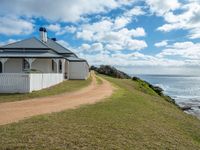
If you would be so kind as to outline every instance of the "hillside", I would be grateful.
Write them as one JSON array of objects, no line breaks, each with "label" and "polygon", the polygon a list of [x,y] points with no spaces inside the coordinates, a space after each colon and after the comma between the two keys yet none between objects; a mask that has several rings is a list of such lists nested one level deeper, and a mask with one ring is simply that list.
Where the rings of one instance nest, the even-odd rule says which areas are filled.
[{"label": "hillside", "polygon": [[130,79],[131,77],[127,74],[119,70],[112,66],[106,65],[101,65],[99,68],[94,66],[92,66],[91,65],[90,70],[93,70],[100,74],[106,75],[117,78],[126,79]]},{"label": "hillside", "polygon": [[200,149],[200,120],[183,112],[174,105],[168,102],[157,94],[156,92],[149,87],[144,85],[139,82],[128,79],[123,79],[123,80],[106,76],[99,75],[109,81],[117,88],[115,93],[110,97],[101,102],[88,106],[84,106],[77,109],[64,111],[62,112],[39,116],[12,124],[6,125],[0,127],[0,149],[159,149],[168,149],[195,150]]}]

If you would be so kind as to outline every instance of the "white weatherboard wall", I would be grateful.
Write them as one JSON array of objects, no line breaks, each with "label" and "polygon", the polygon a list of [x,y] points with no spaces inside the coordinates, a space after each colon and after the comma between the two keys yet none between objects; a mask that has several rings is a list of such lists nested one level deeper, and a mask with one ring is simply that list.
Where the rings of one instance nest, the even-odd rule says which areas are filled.
[{"label": "white weatherboard wall", "polygon": [[84,80],[88,78],[89,74],[89,68],[86,62],[69,62],[69,69],[68,67],[69,71],[69,79],[84,79]]},{"label": "white weatherboard wall", "polygon": [[25,73],[20,74],[16,73],[17,74],[11,73],[2,73],[4,74],[0,74],[0,93],[26,93],[39,90],[45,88],[55,85],[63,81],[63,74],[23,74]]},{"label": "white weatherboard wall", "polygon": [[22,71],[22,59],[17,59],[11,58],[13,59],[9,59],[5,62],[4,66],[5,70],[4,69],[5,73],[21,73]]},{"label": "white weatherboard wall", "polygon": [[36,59],[32,64],[32,69],[36,69],[38,71],[45,73],[52,73],[53,72],[52,69],[52,60],[50,59]]}]

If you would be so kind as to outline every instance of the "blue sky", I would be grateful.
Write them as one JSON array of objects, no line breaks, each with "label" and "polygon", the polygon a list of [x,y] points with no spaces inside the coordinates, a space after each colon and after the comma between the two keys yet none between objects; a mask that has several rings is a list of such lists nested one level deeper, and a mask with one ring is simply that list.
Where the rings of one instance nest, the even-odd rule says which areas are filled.
[{"label": "blue sky", "polygon": [[48,37],[56,37],[59,43],[73,51],[81,57],[87,59],[90,65],[97,65],[105,64],[112,65],[128,73],[137,74],[200,74],[200,0],[97,0],[61,0],[57,1],[51,0],[1,0],[0,11],[0,45],[14,42],[23,39],[34,36],[39,37],[38,29],[42,26],[46,27],[48,32]]}]

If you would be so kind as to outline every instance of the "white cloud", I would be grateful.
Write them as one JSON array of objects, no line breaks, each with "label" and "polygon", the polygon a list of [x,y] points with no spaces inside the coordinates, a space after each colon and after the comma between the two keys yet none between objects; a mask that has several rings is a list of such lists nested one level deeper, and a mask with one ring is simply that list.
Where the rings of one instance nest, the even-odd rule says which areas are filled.
[{"label": "white cloud", "polygon": [[190,30],[189,33],[188,37],[191,39],[195,39],[200,38],[200,26],[199,28],[195,28]]},{"label": "white cloud", "polygon": [[91,45],[91,50],[94,51],[102,51],[103,49],[103,45],[100,43],[95,43]]},{"label": "white cloud", "polygon": [[[72,33],[76,32],[77,28],[76,30],[76,27],[72,26],[67,26],[63,29],[67,32]],[[62,31],[61,30],[61,32],[62,32]]]},{"label": "white cloud", "polygon": [[115,29],[119,29],[125,27],[129,22],[130,24],[131,19],[130,21],[130,18],[123,17],[120,17],[116,18],[116,19],[114,23],[114,27]]},{"label": "white cloud", "polygon": [[64,26],[66,27],[61,27],[59,31],[56,32],[56,35],[62,35],[68,33],[75,33],[77,29],[75,28],[77,27],[71,26]]},{"label": "white cloud", "polygon": [[95,22],[91,24],[85,24],[80,27],[79,30],[76,35],[77,38],[80,38],[86,41],[102,43],[105,44],[105,48],[108,50],[140,50],[146,48],[147,46],[146,42],[142,40],[138,40],[134,38],[141,37],[147,36],[145,30],[141,27],[139,27],[135,29],[129,29],[125,28],[127,22],[118,22],[119,17],[115,20],[107,19],[108,18],[98,21],[100,22]]},{"label": "white cloud", "polygon": [[[80,56],[84,56],[84,58],[88,60],[90,64],[96,65],[107,64],[116,66],[121,67],[126,67],[131,68],[140,66],[141,67],[152,67],[156,68],[163,67],[167,69],[168,67],[172,68],[173,67],[177,69],[178,68],[190,67],[195,66],[200,66],[200,43],[195,43],[188,41],[184,42],[176,42],[170,45],[166,45],[166,49],[165,49],[160,53],[154,56],[152,55],[147,55],[137,51],[138,52],[125,53],[119,50],[122,48],[118,45],[114,45],[109,44],[105,46],[105,50],[91,55],[92,54],[81,53]],[[107,49],[109,49],[108,47],[112,48],[120,51],[112,51],[112,53],[108,53]],[[137,45],[134,42],[133,46]],[[175,57],[176,59],[173,58]]]},{"label": "white cloud", "polygon": [[92,47],[88,44],[84,43],[84,45],[83,43],[79,49],[86,51],[84,50],[88,50]]},{"label": "white cloud", "polygon": [[132,40],[128,40],[126,45],[127,47],[127,49],[132,50],[140,50],[146,48],[147,46],[146,42],[145,42],[141,40],[137,40],[131,39]]},{"label": "white cloud", "polygon": [[[135,52],[127,54],[121,53],[121,51],[117,51],[117,53],[112,54],[99,52],[99,53],[91,55],[89,54],[81,53],[80,56],[81,56],[88,60],[90,64],[97,65],[105,64],[110,65],[123,67],[127,67],[131,68],[136,66],[140,66],[140,67],[145,66],[152,67],[150,66],[156,67],[160,66],[165,67],[172,67],[170,66],[176,67],[174,66],[178,67],[187,65],[186,61],[180,60],[175,60],[171,59],[163,58],[147,55],[137,52]],[[200,62],[199,60],[198,62]]]},{"label": "white cloud", "polygon": [[18,18],[9,16],[4,16],[6,17],[0,17],[0,34],[12,36],[10,35],[18,35],[29,34],[33,32],[34,25],[31,23],[33,22],[27,21],[23,19]]},{"label": "white cloud", "polygon": [[119,44],[107,44],[105,48],[109,50],[122,50],[124,48]]},{"label": "white cloud", "polygon": [[80,19],[84,17],[84,15],[105,12],[109,11],[109,10],[121,7],[124,5],[129,5],[135,1],[125,0],[94,0],[90,1],[78,0],[59,0],[59,2],[58,2],[54,0],[29,0],[27,1],[23,0],[19,1],[1,0],[0,10],[0,14],[9,14],[13,15],[31,17],[40,17],[45,18],[52,21],[77,22],[76,21],[82,20]]},{"label": "white cloud", "polygon": [[76,29],[77,30],[75,26],[65,26],[63,27],[59,24],[51,24],[47,26],[47,29],[51,31],[56,33],[56,35],[62,35],[68,33],[75,33]]},{"label": "white cloud", "polygon": [[134,37],[146,36],[144,35],[146,34],[143,28],[138,28],[130,30],[126,29],[128,28],[124,28],[118,31],[112,31],[108,33],[104,33],[100,35],[102,36],[97,37],[99,41],[109,44],[106,47],[110,50],[139,50],[143,49],[147,47],[147,45],[145,41],[141,40],[134,39]]},{"label": "white cloud", "polygon": [[110,50],[140,50],[146,48],[147,46],[146,42],[142,40],[138,40],[133,38],[133,37],[144,36],[145,34],[142,29],[135,29],[129,30],[125,28],[115,32],[114,31],[106,32],[101,32],[96,35],[91,36],[92,37],[94,36],[94,41],[102,42],[107,44],[106,47],[107,48]]},{"label": "white cloud", "polygon": [[179,23],[174,23],[176,24],[164,24],[164,25],[157,28],[157,30],[165,32],[168,32],[172,30],[182,29],[183,28],[183,24]]},{"label": "white cloud", "polygon": [[138,16],[146,14],[146,12],[142,10],[142,8],[138,6],[135,7],[127,11],[124,15],[124,16],[129,17]]},{"label": "white cloud", "polygon": [[97,43],[89,44],[85,43],[83,44],[78,48],[79,50],[79,52],[83,52],[83,53],[87,52],[88,53],[99,52],[103,51],[104,48],[102,43]]},{"label": "white cloud", "polygon": [[200,43],[194,43],[190,41],[185,41],[187,42],[177,42],[171,45],[169,45],[168,44],[167,49],[161,50],[163,51],[156,56],[160,57],[175,56],[178,58],[187,59],[189,59],[191,63],[192,60],[200,60]]},{"label": "white cloud", "polygon": [[79,38],[90,41],[93,39],[93,35],[94,36],[92,31],[86,30],[84,30],[80,32],[77,32],[77,38]]},{"label": "white cloud", "polygon": [[111,31],[109,32],[101,32],[98,34],[97,35],[95,38],[95,40],[101,41],[105,43],[118,43],[118,44],[122,43],[125,39],[124,40],[125,36],[125,33],[122,37],[121,34],[118,32]]},{"label": "white cloud", "polygon": [[192,39],[200,38],[200,33],[199,35],[200,27],[200,1],[195,1],[191,0],[193,1],[189,1],[186,3],[181,5],[178,10],[181,12],[179,13],[174,13],[174,11],[169,11],[164,14],[163,17],[165,20],[166,22],[167,23],[157,28],[157,30],[165,32],[169,32],[171,31],[181,29],[190,31],[189,32],[188,36],[191,40]]},{"label": "white cloud", "polygon": [[177,1],[179,0],[146,0],[147,5],[149,5],[150,9],[151,12],[156,14],[160,16],[161,16],[168,12],[172,10],[175,10],[181,6],[181,4]]},{"label": "white cloud", "polygon": [[168,45],[168,44],[167,40],[164,40],[160,42],[154,44],[154,46],[159,47],[163,47]]},{"label": "white cloud", "polygon": [[125,11],[122,15],[117,17],[116,19],[115,17],[114,24],[114,29],[119,29],[125,27],[130,23],[133,21],[133,17],[140,16],[140,15],[144,15],[145,13],[141,7],[139,6],[135,6],[131,9],[129,9]]},{"label": "white cloud", "polygon": [[84,24],[80,27],[84,30],[89,30],[94,33],[100,32],[104,32],[111,31],[111,30],[113,26],[113,24],[112,20],[107,19],[103,19],[103,20],[98,21],[100,22],[95,22],[91,24]]},{"label": "white cloud", "polygon": [[129,31],[133,33],[131,34],[135,37],[141,37],[146,36],[146,33],[144,29],[145,28],[139,27],[134,30],[135,29],[133,29]]},{"label": "white cloud", "polygon": [[47,28],[49,30],[55,32],[57,32],[61,30],[61,28],[59,24],[50,24],[52,25],[48,25]]}]

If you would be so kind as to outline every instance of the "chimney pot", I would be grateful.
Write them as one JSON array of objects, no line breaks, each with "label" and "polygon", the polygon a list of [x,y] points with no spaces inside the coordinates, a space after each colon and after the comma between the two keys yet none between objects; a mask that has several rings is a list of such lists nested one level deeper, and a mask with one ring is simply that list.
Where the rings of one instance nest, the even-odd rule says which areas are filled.
[{"label": "chimney pot", "polygon": [[47,42],[47,32],[46,28],[42,27],[39,28],[40,34],[40,40],[45,43]]},{"label": "chimney pot", "polygon": [[56,41],[58,39],[54,38],[51,38],[51,40]]},{"label": "chimney pot", "polygon": [[45,28],[41,27],[40,26],[39,31],[44,31],[44,29]]}]

